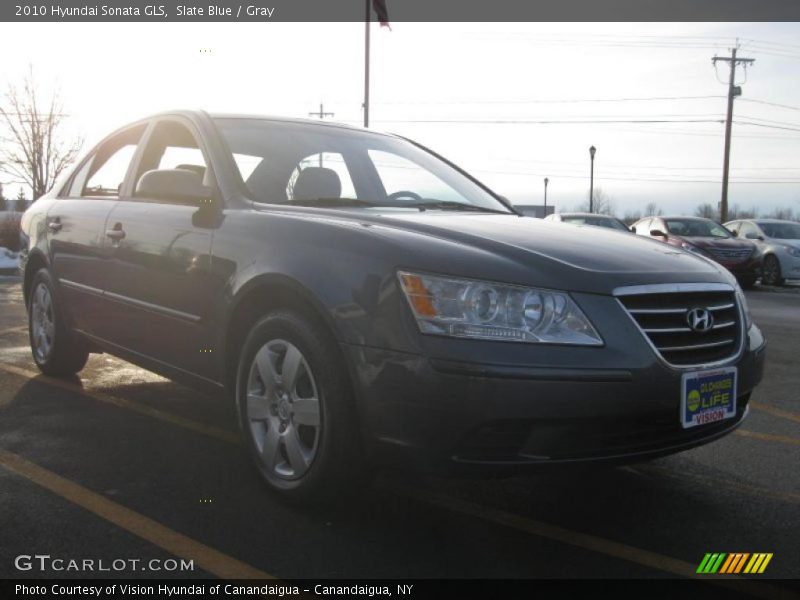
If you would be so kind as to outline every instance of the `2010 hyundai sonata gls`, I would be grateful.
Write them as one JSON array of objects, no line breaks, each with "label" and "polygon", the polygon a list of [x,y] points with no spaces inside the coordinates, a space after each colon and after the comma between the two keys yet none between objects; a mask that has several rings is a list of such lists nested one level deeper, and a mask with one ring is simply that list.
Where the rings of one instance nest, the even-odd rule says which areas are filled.
[{"label": "2010 hyundai sonata gls", "polygon": [[404,139],[341,126],[292,120],[179,112],[159,115],[122,128],[99,144],[54,191],[35,203],[23,216],[23,271],[33,356],[42,372],[58,375],[80,371],[90,352],[108,352],[175,379],[229,393],[235,399],[244,437],[259,471],[269,485],[291,499],[314,499],[351,484],[373,464],[399,464],[432,471],[503,471],[546,464],[650,458],[706,443],[734,429],[745,418],[749,396],[762,376],[765,342],[732,275],[715,263],[664,244],[601,228],[580,228],[521,217],[483,185],[436,154]]}]

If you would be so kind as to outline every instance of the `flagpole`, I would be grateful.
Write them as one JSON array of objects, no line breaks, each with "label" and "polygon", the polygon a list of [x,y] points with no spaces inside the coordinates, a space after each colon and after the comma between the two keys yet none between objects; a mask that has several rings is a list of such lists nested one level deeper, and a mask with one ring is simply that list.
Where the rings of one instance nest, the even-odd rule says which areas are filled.
[{"label": "flagpole", "polygon": [[364,87],[364,101],[363,105],[364,113],[364,127],[368,129],[369,125],[370,79],[370,32],[371,10],[370,4],[371,0],[365,0],[365,64]]}]

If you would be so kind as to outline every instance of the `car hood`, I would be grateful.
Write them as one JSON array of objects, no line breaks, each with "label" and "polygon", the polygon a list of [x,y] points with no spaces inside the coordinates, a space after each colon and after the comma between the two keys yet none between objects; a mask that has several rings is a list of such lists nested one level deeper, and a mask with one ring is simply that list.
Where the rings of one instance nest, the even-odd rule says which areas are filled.
[{"label": "car hood", "polygon": [[794,239],[769,238],[768,238],[768,243],[772,243],[776,244],[787,245],[800,250],[800,240]]},{"label": "car hood", "polygon": [[583,227],[531,218],[507,215],[477,214],[426,211],[422,212],[391,212],[365,217],[374,223],[408,230],[462,244],[466,244],[522,261],[541,260],[560,263],[573,269],[603,273],[718,273],[718,268],[707,261],[663,243],[629,233],[600,227]]},{"label": "car hood", "polygon": [[737,249],[748,249],[753,248],[753,243],[749,241],[732,238],[717,238],[709,236],[675,236],[701,248]]}]

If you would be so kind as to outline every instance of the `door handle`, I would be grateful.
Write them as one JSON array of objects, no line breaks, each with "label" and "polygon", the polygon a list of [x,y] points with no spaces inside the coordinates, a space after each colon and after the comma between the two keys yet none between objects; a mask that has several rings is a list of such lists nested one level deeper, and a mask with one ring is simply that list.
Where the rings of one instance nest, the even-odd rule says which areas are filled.
[{"label": "door handle", "polygon": [[114,240],[120,240],[124,238],[126,234],[124,230],[120,227],[114,227],[116,228],[106,230],[106,235]]},{"label": "door handle", "polygon": [[48,229],[54,233],[60,231],[62,228],[62,224],[59,217],[54,217],[48,224]]}]

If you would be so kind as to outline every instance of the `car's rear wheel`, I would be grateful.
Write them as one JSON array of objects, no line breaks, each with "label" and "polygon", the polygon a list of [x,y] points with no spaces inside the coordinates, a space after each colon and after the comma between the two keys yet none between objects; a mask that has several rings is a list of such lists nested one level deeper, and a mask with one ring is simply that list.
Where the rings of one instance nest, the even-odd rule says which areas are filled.
[{"label": "car's rear wheel", "polygon": [[50,274],[46,269],[40,269],[34,276],[30,289],[28,313],[29,321],[29,337],[33,358],[39,370],[48,375],[57,376],[73,375],[82,370],[88,359],[89,354],[86,342],[70,329],[66,320],[64,307],[60,305],[59,297]]},{"label": "car's rear wheel", "polygon": [[236,391],[238,412],[247,447],[261,476],[272,489],[288,500],[305,503],[324,502],[352,489],[362,482],[365,471],[359,443],[359,430],[351,390],[338,346],[327,331],[317,323],[293,312],[277,312],[266,316],[255,324],[245,342],[238,369]]},{"label": "car's rear wheel", "polygon": [[762,281],[765,285],[778,286],[783,285],[785,280],[782,276],[780,262],[774,255],[769,255],[764,258],[762,269]]}]

